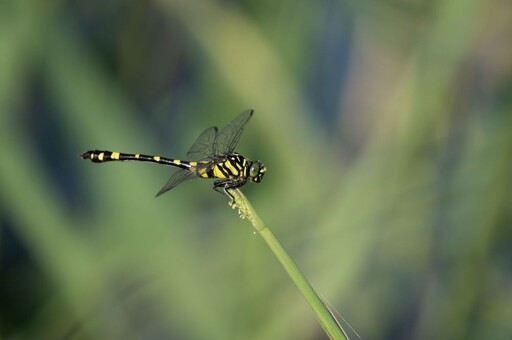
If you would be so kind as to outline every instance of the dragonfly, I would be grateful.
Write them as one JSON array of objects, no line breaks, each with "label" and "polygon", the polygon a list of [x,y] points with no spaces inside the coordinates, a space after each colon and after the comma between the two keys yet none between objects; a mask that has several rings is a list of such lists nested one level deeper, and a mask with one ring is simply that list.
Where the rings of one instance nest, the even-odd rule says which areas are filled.
[{"label": "dragonfly", "polygon": [[186,181],[194,178],[215,179],[213,189],[226,195],[231,199],[231,203],[234,203],[234,196],[227,190],[241,187],[248,182],[260,183],[266,171],[265,165],[259,160],[253,161],[234,151],[235,150],[245,126],[254,114],[254,110],[246,110],[233,119],[229,124],[220,131],[216,126],[205,129],[194,142],[187,154],[188,160],[175,159],[153,155],[125,153],[102,150],[89,150],[80,155],[81,159],[89,160],[95,163],[102,163],[114,161],[133,161],[150,162],[175,167],[181,169],[174,173],[156,195],[158,197]]}]

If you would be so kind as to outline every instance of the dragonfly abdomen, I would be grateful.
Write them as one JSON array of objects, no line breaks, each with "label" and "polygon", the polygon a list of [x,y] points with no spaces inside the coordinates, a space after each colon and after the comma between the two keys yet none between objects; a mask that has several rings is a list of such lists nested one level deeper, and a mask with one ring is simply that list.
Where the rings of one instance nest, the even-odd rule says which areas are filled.
[{"label": "dragonfly abdomen", "polygon": [[173,159],[168,158],[155,155],[135,154],[124,153],[108,151],[109,150],[91,150],[81,154],[81,158],[89,160],[95,163],[102,163],[112,161],[139,161],[150,162],[178,167],[184,169],[189,169],[197,165],[197,162],[190,162]]}]

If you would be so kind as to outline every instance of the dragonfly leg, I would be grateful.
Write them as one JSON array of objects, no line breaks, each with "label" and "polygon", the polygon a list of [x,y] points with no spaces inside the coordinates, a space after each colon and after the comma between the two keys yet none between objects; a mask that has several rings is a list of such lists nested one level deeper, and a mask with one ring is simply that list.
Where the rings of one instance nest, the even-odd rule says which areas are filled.
[{"label": "dragonfly leg", "polygon": [[232,189],[237,188],[245,184],[246,180],[220,180],[214,182],[214,187],[213,187],[217,192],[222,193],[226,195],[230,198],[231,202],[229,203],[234,203],[235,199],[233,195],[229,193],[228,189]]},{"label": "dragonfly leg", "polygon": [[230,199],[231,203],[234,203],[234,199],[233,195],[231,195],[227,189],[234,187],[232,186],[231,186],[229,181],[215,181],[213,186],[214,190],[222,194],[223,194],[227,195]]}]

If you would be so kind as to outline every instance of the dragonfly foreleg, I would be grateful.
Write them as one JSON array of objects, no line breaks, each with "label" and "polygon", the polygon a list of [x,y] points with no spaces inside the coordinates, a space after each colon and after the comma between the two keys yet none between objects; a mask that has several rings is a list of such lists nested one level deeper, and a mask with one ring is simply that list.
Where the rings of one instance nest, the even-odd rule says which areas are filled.
[{"label": "dragonfly foreleg", "polygon": [[248,181],[246,180],[240,179],[238,180],[219,180],[214,182],[214,184],[213,189],[220,193],[226,195],[231,198],[231,203],[234,203],[235,199],[233,195],[227,190],[237,188],[243,185]]}]

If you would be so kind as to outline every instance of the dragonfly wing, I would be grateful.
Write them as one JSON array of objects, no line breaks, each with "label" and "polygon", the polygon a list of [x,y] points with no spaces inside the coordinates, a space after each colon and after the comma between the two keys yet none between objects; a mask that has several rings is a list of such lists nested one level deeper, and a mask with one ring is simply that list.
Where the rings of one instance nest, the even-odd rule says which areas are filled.
[{"label": "dragonfly wing", "polygon": [[172,189],[181,183],[187,180],[189,180],[198,177],[197,172],[184,169],[182,169],[173,174],[167,182],[162,188],[156,195],[156,197],[157,197],[163,194]]},{"label": "dragonfly wing", "polygon": [[189,160],[196,161],[202,160],[211,157],[214,153],[213,147],[215,143],[217,137],[218,131],[217,127],[210,127],[202,132],[188,151],[187,156]]},{"label": "dragonfly wing", "polygon": [[218,133],[213,149],[215,155],[221,155],[233,152],[238,142],[243,131],[244,126],[249,120],[252,117],[254,110],[250,109],[243,112]]}]

